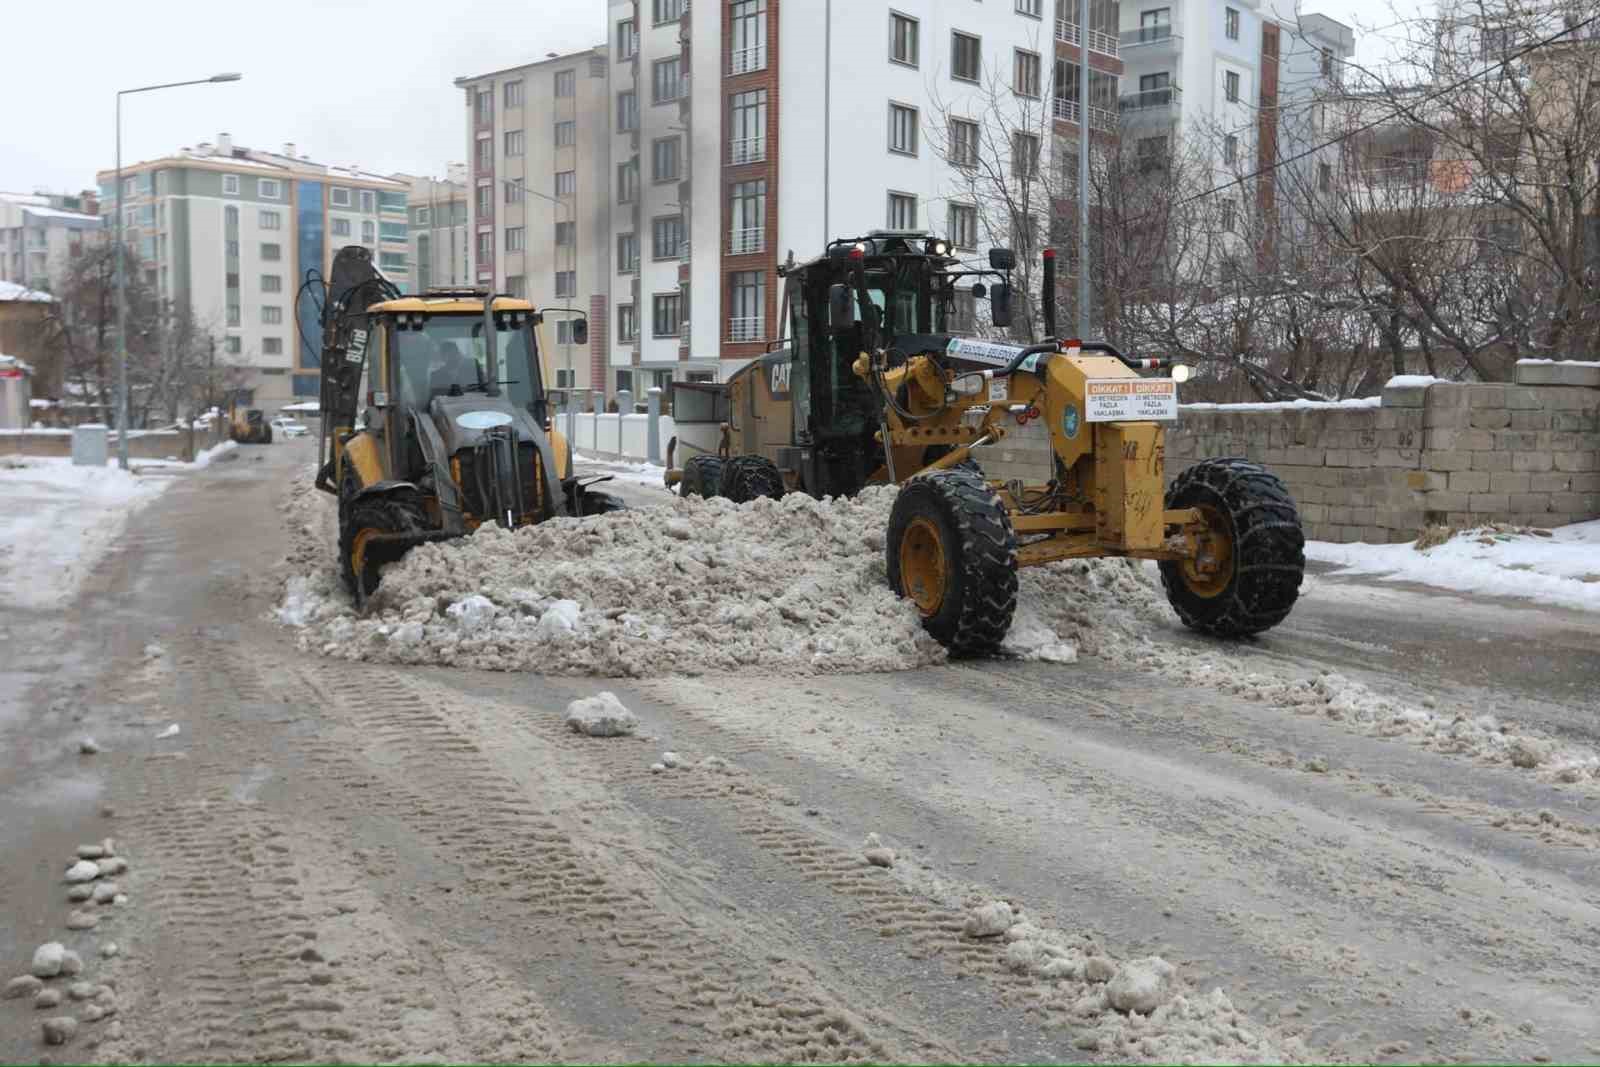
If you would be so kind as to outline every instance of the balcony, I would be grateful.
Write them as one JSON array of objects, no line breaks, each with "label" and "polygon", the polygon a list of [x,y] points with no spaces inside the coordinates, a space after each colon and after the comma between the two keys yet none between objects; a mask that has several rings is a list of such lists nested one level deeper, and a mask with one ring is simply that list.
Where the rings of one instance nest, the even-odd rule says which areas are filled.
[{"label": "balcony", "polygon": [[1182,37],[1178,26],[1168,23],[1147,25],[1125,31],[1121,35],[1121,47],[1130,62],[1141,57],[1175,53],[1182,48]]},{"label": "balcony", "polygon": [[1119,109],[1124,120],[1145,123],[1155,123],[1175,120],[1181,101],[1181,93],[1177,87],[1165,87],[1121,95],[1119,99]]},{"label": "balcony", "polygon": [[734,230],[730,236],[729,254],[737,255],[758,253],[764,251],[764,227],[755,227]]},{"label": "balcony", "polygon": [[729,146],[729,165],[739,165],[763,162],[766,158],[766,140],[764,136],[740,138],[731,140]]},{"label": "balcony", "polygon": [[[1092,29],[1088,33],[1088,50],[1111,57],[1119,56],[1119,41],[1116,35]],[[1058,17],[1055,21],[1055,37],[1058,42],[1081,46],[1081,38],[1080,25],[1064,17]]]},{"label": "balcony", "polygon": [[739,49],[733,49],[730,54],[728,74],[732,76],[763,70],[767,67],[765,44]]},{"label": "balcony", "polygon": [[[1077,101],[1058,97],[1053,100],[1053,112],[1055,120],[1081,124],[1081,108]],[[1107,132],[1115,132],[1119,118],[1111,110],[1091,105],[1088,109],[1091,128]]]},{"label": "balcony", "polygon": [[764,340],[765,336],[763,316],[729,318],[729,343],[745,343],[758,342]]}]

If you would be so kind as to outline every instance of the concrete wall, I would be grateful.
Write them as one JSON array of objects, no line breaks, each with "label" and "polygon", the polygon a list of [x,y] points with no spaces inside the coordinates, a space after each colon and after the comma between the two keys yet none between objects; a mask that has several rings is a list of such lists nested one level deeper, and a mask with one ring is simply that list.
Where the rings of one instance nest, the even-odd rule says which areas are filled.
[{"label": "concrete wall", "polygon": [[[132,431],[129,438],[129,455],[131,459],[167,459],[192,461],[194,455],[226,440],[227,432],[224,423],[218,422],[209,427],[195,430],[191,436],[180,430]],[[67,457],[71,455],[71,430],[30,430],[26,431],[0,431],[0,456],[9,455],[40,457]],[[113,430],[107,433],[109,455],[114,458],[117,450],[117,433]]]},{"label": "concrete wall", "polygon": [[1204,456],[1243,456],[1263,463],[1284,479],[1299,506],[1308,537],[1339,542],[1402,542],[1411,540],[1427,525],[1469,526],[1494,521],[1549,527],[1600,517],[1600,389],[1581,386],[1436,383],[1386,388],[1380,406],[1357,408],[1329,406],[1266,410],[1184,408],[1178,424],[1169,431],[1167,449],[1169,478]]}]

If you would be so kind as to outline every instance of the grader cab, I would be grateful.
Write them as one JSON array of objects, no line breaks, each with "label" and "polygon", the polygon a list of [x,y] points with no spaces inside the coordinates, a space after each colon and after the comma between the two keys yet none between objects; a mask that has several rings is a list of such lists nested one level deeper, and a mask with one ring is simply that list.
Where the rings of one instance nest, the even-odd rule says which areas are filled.
[{"label": "grader cab", "polygon": [[[1010,325],[1012,255],[994,249],[988,271],[962,269],[934,236],[881,233],[831,243],[821,259],[786,271],[790,337],[787,400],[741,408],[734,383],[719,456],[724,494],[731,470],[759,468],[764,476],[741,483],[771,497],[793,489],[820,495],[852,493],[873,482],[900,484],[888,526],[887,577],[896,592],[915,601],[928,631],[957,654],[989,654],[1000,648],[1016,608],[1017,568],[1079,558],[1110,557],[1157,560],[1168,598],[1185,624],[1201,632],[1232,638],[1261,633],[1288,617],[1304,572],[1303,535],[1296,507],[1280,479],[1258,465],[1236,458],[1202,460],[1165,484],[1165,423],[1177,417],[1177,386],[1188,369],[1125,356],[1110,345],[1054,336],[1054,256],[1046,252],[1042,306],[1045,340],[1031,346],[977,339],[954,327],[972,327],[972,303],[987,296],[993,326]],[[1036,422],[1047,429],[1051,460],[1048,476],[1034,484],[985,477],[983,456],[1015,429]],[[742,454],[735,448],[761,419],[772,420],[787,403],[791,441]]]}]

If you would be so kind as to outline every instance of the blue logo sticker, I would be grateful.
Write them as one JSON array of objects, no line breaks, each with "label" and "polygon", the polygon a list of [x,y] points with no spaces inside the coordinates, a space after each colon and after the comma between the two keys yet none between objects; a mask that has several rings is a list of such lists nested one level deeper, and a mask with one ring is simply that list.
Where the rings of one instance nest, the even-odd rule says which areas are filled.
[{"label": "blue logo sticker", "polygon": [[1068,439],[1075,439],[1079,429],[1079,414],[1076,406],[1068,404],[1063,415],[1063,432]]}]

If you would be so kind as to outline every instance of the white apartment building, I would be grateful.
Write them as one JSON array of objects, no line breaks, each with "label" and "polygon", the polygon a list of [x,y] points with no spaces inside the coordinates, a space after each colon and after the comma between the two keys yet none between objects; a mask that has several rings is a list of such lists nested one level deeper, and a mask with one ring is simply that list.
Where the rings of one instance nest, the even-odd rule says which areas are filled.
[{"label": "white apartment building", "polygon": [[0,193],[0,279],[35,289],[49,289],[59,284],[72,259],[82,252],[86,244],[100,239],[103,231],[93,196],[65,197],[60,195]]},{"label": "white apartment building", "polygon": [[591,340],[586,347],[572,344],[571,315],[551,314],[547,319],[547,340],[555,346],[551,361],[556,385],[598,389],[603,381],[610,298],[610,66],[603,47],[503,70],[455,79],[463,91],[469,160],[472,283],[529,299],[539,308],[572,308],[589,316]]},{"label": "white apartment building", "polygon": [[463,287],[472,285],[469,190],[466,164],[454,163],[449,165],[446,178],[410,177],[408,240],[415,288],[419,291],[437,287]]},{"label": "white apartment building", "polygon": [[[366,172],[358,166],[335,166],[314,162],[290,143],[273,152],[235,145],[227,133],[213,142],[201,142],[159,159],[123,166],[123,242],[139,257],[145,281],[176,306],[189,306],[201,324],[222,337],[221,361],[234,368],[245,400],[262,407],[319,394],[321,334],[314,300],[295,301],[309,269],[326,275],[339,248],[356,243],[370,248],[381,269],[403,288],[412,287],[407,233],[408,183]],[[99,173],[101,210],[109,232],[117,202],[114,170]]]}]

